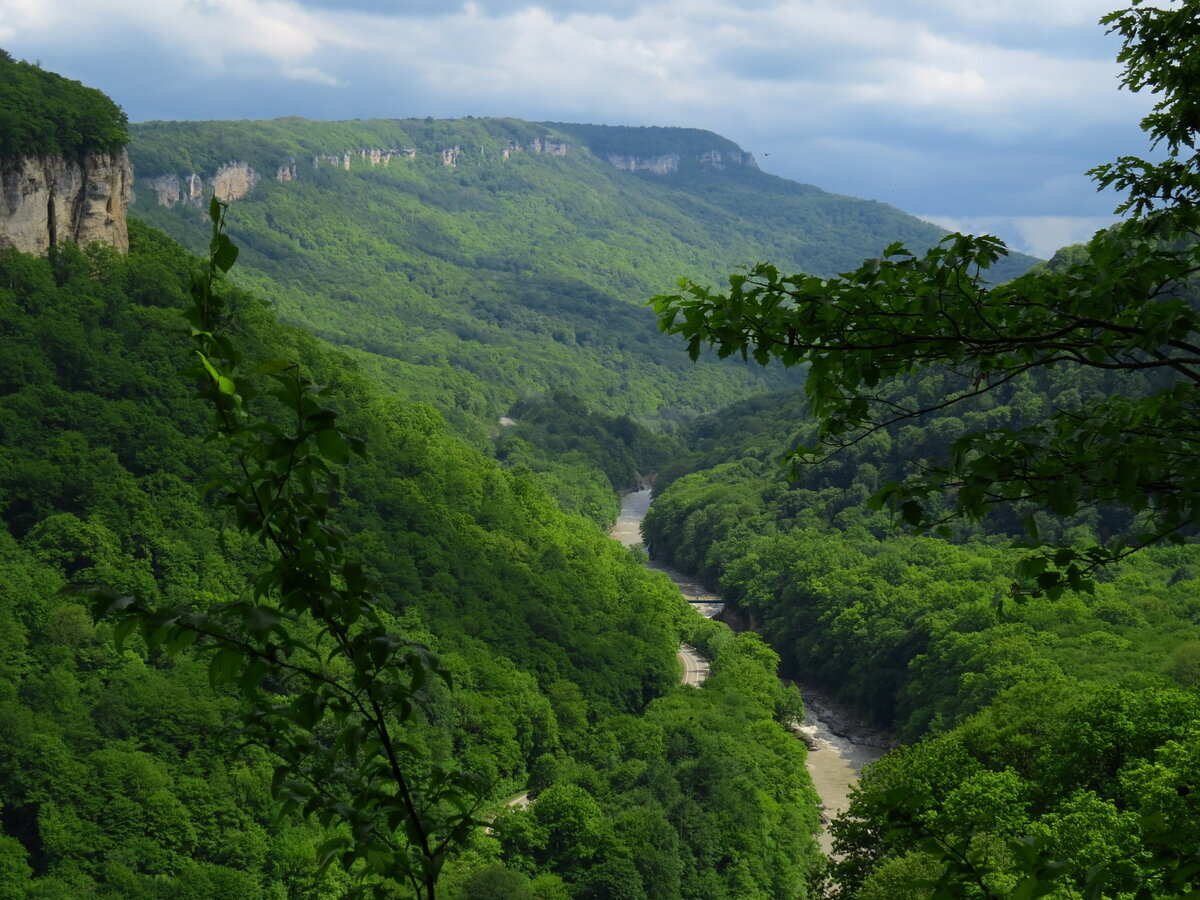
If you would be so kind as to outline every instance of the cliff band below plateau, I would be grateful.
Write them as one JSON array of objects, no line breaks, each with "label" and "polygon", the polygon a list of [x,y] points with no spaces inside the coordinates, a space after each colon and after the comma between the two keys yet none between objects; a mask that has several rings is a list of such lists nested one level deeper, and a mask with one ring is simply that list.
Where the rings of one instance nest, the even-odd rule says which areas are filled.
[{"label": "cliff band below plateau", "polygon": [[13,247],[27,253],[43,253],[51,246],[68,240],[83,245],[96,241],[111,244],[123,253],[129,251],[126,213],[130,200],[132,173],[128,155],[123,151],[116,156],[93,152],[76,159],[47,156],[32,156],[5,162],[0,173],[0,248]]}]

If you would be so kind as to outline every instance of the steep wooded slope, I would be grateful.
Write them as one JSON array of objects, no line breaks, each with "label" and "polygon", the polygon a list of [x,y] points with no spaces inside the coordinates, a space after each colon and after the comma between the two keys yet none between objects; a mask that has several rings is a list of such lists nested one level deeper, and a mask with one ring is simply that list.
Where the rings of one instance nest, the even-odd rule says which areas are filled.
[{"label": "steep wooded slope", "polygon": [[[790,448],[817,440],[802,390],[792,390],[749,400],[695,422],[680,434],[692,450],[661,476],[662,490],[643,525],[653,554],[720,587],[728,613],[764,634],[796,677],[821,686],[912,744],[870,769],[848,814],[832,827],[846,858],[835,870],[842,899],[913,896],[912,877],[934,877],[940,869],[918,846],[921,827],[958,847],[998,847],[1019,835],[1036,835],[1045,858],[1063,860],[1065,876],[1079,889],[1103,867],[1108,889],[1165,898],[1179,892],[1158,869],[1195,852],[1197,808],[1187,773],[1197,772],[1200,668],[1195,629],[1200,602],[1200,549],[1194,543],[1146,550],[1102,573],[1091,593],[1069,591],[1057,600],[1012,597],[1024,551],[1003,546],[1022,533],[1021,517],[1034,516],[1044,539],[1081,545],[1129,526],[1129,511],[1102,507],[1058,517],[1024,504],[978,523],[955,522],[951,540],[898,534],[896,516],[867,508],[867,497],[914,463],[940,461],[965,428],[1017,428],[1083,396],[1146,393],[1156,384],[1153,376],[1083,372],[1065,366],[1020,378],[976,400],[880,431],[790,481],[778,461]],[[951,378],[946,372],[927,372],[890,384],[887,397],[902,406],[940,393]],[[1006,885],[1022,864],[1000,852],[979,864],[991,884]]]},{"label": "steep wooded slope", "polygon": [[[93,624],[83,606],[58,592],[68,582],[97,582],[173,604],[202,608],[240,596],[265,552],[201,499],[202,471],[222,457],[220,445],[204,442],[205,414],[178,374],[189,356],[180,309],[194,262],[159,233],[133,222],[131,253],[64,245],[45,258],[0,252],[0,656],[0,894],[15,897],[325,898],[345,895],[352,880],[342,871],[318,872],[314,849],[331,831],[293,816],[277,817],[268,752],[240,751],[222,724],[239,700],[208,685],[204,664],[188,654],[171,659],[135,640],[117,650],[110,622]],[[392,628],[437,649],[456,678],[454,691],[431,690],[405,737],[421,758],[458,761],[499,798],[528,787],[548,800],[505,819],[499,837],[475,834],[470,851],[447,867],[445,897],[484,898],[497,877],[552,899],[598,890],[613,877],[659,897],[693,896],[700,884],[713,896],[734,898],[751,882],[763,897],[792,897],[815,868],[816,803],[804,774],[802,745],[771,721],[788,703],[773,677],[773,654],[692,614],[673,588],[582,518],[564,516],[525,470],[505,470],[450,437],[435,411],[385,396],[344,356],[300,330],[277,325],[262,300],[240,295],[236,341],[249,358],[297,358],[325,385],[352,429],[368,438],[370,457],[349,470],[338,518],[381,586],[380,609]],[[755,693],[732,677],[703,691],[678,688],[674,657],[680,631],[709,648],[729,671],[758,673]],[[716,766],[711,755],[723,746],[737,747],[739,766]],[[560,835],[567,820],[583,828],[573,839]],[[736,860],[712,851],[735,846]]]},{"label": "steep wooded slope", "polygon": [[696,412],[786,383],[788,376],[744,367],[692,364],[681,347],[660,338],[644,302],[685,273],[706,273],[715,279],[735,266],[771,258],[825,275],[851,266],[895,239],[925,246],[941,237],[940,229],[879,203],[843,198],[761,173],[735,144],[705,131],[538,124],[506,119],[401,120],[331,123],[287,119],[268,122],[150,123],[134,126],[131,152],[141,181],[133,213],[195,248],[204,236],[204,221],[194,201],[213,188],[239,198],[230,215],[232,234],[244,247],[241,278],[276,303],[281,316],[355,352],[402,394],[431,401],[459,424],[495,418],[519,398],[561,388],[612,411],[645,417],[673,408]]}]

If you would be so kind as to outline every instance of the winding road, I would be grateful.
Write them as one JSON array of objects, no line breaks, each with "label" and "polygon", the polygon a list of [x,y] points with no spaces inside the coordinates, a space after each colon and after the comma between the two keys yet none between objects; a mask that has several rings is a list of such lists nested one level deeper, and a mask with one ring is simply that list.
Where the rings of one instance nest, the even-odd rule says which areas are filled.
[{"label": "winding road", "polygon": [[678,657],[682,665],[683,671],[681,680],[683,685],[698,686],[707,678],[710,669],[709,662],[690,646],[682,644],[678,652]]}]

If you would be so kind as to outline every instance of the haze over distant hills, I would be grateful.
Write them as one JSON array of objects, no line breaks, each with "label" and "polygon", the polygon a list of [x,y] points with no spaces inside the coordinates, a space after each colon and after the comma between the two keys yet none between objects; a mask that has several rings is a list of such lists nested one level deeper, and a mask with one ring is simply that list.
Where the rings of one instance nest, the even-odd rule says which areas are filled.
[{"label": "haze over distant hills", "polygon": [[[264,122],[145,123],[133,127],[130,151],[138,179],[132,213],[196,250],[206,239],[205,192],[231,200],[230,232],[243,248],[239,278],[275,303],[283,317],[349,349],[408,397],[429,400],[461,424],[493,419],[522,397],[562,388],[640,417],[687,415],[788,382],[788,376],[769,370],[689,362],[683,347],[660,337],[645,301],[687,275],[722,280],[739,266],[769,259],[782,266],[827,275],[850,268],[896,239],[921,248],[941,239],[943,230],[884,204],[835,195],[761,172],[750,154],[718,135],[702,130],[535,123],[511,119],[315,121],[287,118]],[[1009,278],[1033,263],[1029,257],[1013,256],[997,274]]]}]

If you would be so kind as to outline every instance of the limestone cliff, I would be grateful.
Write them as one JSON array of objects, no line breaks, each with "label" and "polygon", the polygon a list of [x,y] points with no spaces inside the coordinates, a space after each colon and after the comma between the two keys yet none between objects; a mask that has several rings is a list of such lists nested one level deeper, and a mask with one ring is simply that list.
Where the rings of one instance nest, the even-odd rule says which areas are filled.
[{"label": "limestone cliff", "polygon": [[610,164],[619,169],[632,172],[641,171],[647,171],[657,175],[663,175],[676,172],[679,166],[680,158],[679,154],[667,154],[651,157],[638,157],[615,154],[609,154],[607,158]]},{"label": "limestone cliff", "polygon": [[214,195],[217,199],[226,202],[239,200],[246,196],[260,180],[259,174],[245,162],[231,162],[219,168],[211,181]]},{"label": "limestone cliff", "polygon": [[[315,155],[312,160],[313,169],[318,169],[323,161],[350,171],[354,157],[373,166],[381,165],[388,166],[393,158],[415,159],[417,153],[416,148],[360,148],[356,151],[345,151],[341,153]],[[281,178],[280,180],[295,180],[297,173],[293,165],[290,179]]]},{"label": "limestone cliff", "polygon": [[566,142],[549,135],[542,138],[534,138],[530,146],[532,151],[536,153],[544,153],[556,156],[565,156],[571,146]]},{"label": "limestone cliff", "polygon": [[724,170],[729,165],[743,165],[753,168],[758,168],[752,153],[744,151],[726,151],[710,150],[699,156],[699,163],[717,170]]},{"label": "limestone cliff", "polygon": [[0,171],[0,247],[14,247],[25,252],[42,253],[55,244],[67,241],[85,244],[95,241],[111,244],[122,252],[128,252],[127,210],[130,200],[132,172],[127,154],[123,151],[116,155],[92,152],[75,161],[60,157],[32,156],[11,162]]},{"label": "limestone cliff", "polygon": [[[139,184],[153,194],[158,205],[171,208],[183,203],[201,208],[209,195],[226,202],[240,200],[252,193],[263,177],[246,161],[231,161],[220,167],[213,176],[203,177],[195,172],[183,176],[172,172],[139,178]],[[388,166],[395,160],[415,160],[419,153],[415,147],[366,147],[316,154],[311,157],[312,169],[330,166],[347,171],[365,167]],[[526,146],[510,138],[505,147],[478,146],[479,159],[488,162],[509,159],[514,153],[525,152],[562,157],[567,155],[573,145],[553,135],[548,134],[531,139]],[[294,182],[306,177],[294,156],[288,155],[270,163],[278,183]],[[454,168],[463,160],[475,157],[475,149],[455,145],[440,148],[431,155],[445,167]],[[264,167],[264,172],[272,172],[271,168]]]},{"label": "limestone cliff", "polygon": [[[220,167],[207,182],[212,192],[205,191],[205,179],[195,172],[182,176],[170,173],[139,179],[139,183],[154,193],[158,205],[171,208],[180,203],[200,207],[210,195],[227,202],[243,199],[261,179],[260,175],[245,162],[230,162]],[[282,182],[296,178],[296,167],[293,162],[279,167],[275,177]]]},{"label": "limestone cliff", "polygon": [[142,180],[143,184],[156,194],[158,204],[172,209],[180,200],[183,190],[180,177],[173,173]]},{"label": "limestone cliff", "polygon": [[[678,152],[653,156],[637,156],[625,154],[609,153],[606,157],[609,163],[620,170],[633,172],[646,171],[656,175],[670,174],[678,171],[682,158]],[[743,165],[757,169],[757,164],[751,153],[742,151],[719,151],[714,149],[703,152],[695,158],[700,166],[722,171],[731,165]]]}]

